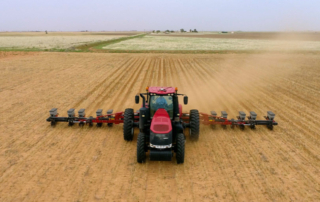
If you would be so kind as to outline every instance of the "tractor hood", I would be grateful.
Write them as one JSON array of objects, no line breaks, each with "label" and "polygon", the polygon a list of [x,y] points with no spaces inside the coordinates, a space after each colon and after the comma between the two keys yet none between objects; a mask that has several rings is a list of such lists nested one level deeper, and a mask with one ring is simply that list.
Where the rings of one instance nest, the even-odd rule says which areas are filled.
[{"label": "tractor hood", "polygon": [[161,108],[157,110],[152,119],[151,127],[151,131],[154,133],[159,134],[168,134],[172,129],[171,120],[166,110]]}]

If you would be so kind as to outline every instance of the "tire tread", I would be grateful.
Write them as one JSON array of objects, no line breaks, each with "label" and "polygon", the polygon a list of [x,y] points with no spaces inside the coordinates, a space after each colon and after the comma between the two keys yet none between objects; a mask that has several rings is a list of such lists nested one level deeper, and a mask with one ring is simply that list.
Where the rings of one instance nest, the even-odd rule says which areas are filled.
[{"label": "tire tread", "polygon": [[126,110],[125,108],[124,117],[123,130],[124,140],[128,141],[132,141],[133,139],[133,135],[131,133],[133,127],[134,115],[134,110],[130,108],[127,108]]},{"label": "tire tread", "polygon": [[137,162],[140,163],[146,162],[145,161],[146,157],[145,148],[145,134],[143,133],[139,133],[137,141]]},{"label": "tire tread", "polygon": [[181,133],[180,132],[177,136],[177,141],[176,146],[177,148],[176,152],[176,156],[177,164],[182,164],[184,163],[185,149],[185,139],[183,134]]},{"label": "tire tread", "polygon": [[193,141],[197,141],[199,139],[200,127],[200,122],[199,111],[195,109],[191,110],[190,111],[190,131],[191,131],[190,135],[190,139]]}]

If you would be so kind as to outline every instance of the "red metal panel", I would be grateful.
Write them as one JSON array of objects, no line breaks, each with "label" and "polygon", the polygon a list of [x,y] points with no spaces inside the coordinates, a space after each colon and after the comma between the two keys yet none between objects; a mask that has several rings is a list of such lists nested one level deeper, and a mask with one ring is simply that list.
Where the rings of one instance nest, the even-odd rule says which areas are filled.
[{"label": "red metal panel", "polygon": [[165,134],[169,133],[172,129],[171,121],[169,116],[166,110],[161,108],[157,110],[153,117],[151,124],[151,128],[150,128],[152,132],[159,134]]},{"label": "red metal panel", "polygon": [[164,95],[168,94],[172,94],[175,93],[175,88],[171,87],[149,87],[149,92],[152,93]]}]

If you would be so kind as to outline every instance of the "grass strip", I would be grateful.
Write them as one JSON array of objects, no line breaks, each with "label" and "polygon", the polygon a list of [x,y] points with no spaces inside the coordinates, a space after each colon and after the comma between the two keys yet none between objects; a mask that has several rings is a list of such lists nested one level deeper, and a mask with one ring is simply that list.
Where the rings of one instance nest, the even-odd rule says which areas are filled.
[{"label": "grass strip", "polygon": [[95,49],[102,50],[103,50],[103,46],[104,48],[105,46],[121,42],[123,41],[132,39],[137,38],[141,38],[145,36],[147,34],[142,34],[138,35],[126,37],[123,37],[111,40],[98,42],[89,44],[86,44],[78,46],[71,48],[72,49],[77,52],[96,52]]}]

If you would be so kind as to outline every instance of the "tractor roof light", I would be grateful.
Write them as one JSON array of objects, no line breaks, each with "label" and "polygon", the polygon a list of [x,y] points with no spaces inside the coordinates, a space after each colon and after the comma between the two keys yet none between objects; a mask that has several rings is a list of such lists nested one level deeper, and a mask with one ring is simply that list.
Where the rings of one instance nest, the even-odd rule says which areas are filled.
[{"label": "tractor roof light", "polygon": [[178,90],[178,88],[176,86],[175,89],[176,93]]},{"label": "tractor roof light", "polygon": [[147,92],[149,88],[149,87],[147,85],[146,90]]}]

